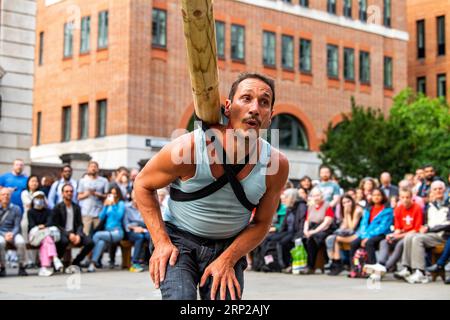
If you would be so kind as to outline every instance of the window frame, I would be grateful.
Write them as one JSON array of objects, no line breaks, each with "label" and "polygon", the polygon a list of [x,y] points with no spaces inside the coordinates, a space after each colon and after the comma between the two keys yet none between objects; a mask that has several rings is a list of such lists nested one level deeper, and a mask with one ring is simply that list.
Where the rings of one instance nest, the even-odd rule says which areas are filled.
[{"label": "window frame", "polygon": [[[359,80],[361,84],[366,85],[370,85],[371,83],[371,58],[370,51],[366,51],[362,50],[359,53]],[[365,73],[363,69],[365,67],[364,64],[364,59],[367,58],[368,63],[367,67],[368,67],[367,73],[368,79],[363,79],[363,76]]]},{"label": "window frame", "polygon": [[[64,34],[63,53],[63,58],[68,59],[73,57],[74,45],[73,47],[74,41],[74,36],[73,32],[74,28],[74,22],[73,21],[64,23]],[[70,53],[66,52],[68,42],[69,43],[70,43]],[[70,41],[68,39],[69,36],[70,40]]]},{"label": "window frame", "polygon": [[[383,85],[385,89],[393,90],[391,89],[393,89],[394,65],[394,61],[392,57],[390,56],[384,56],[383,61]],[[390,65],[390,69],[388,74],[388,70],[387,66]],[[391,80],[389,84],[387,80]]]},{"label": "window frame", "polygon": [[[104,10],[98,13],[98,27],[97,44],[97,48],[98,50],[107,49],[109,45],[109,12],[108,10]],[[101,18],[103,14],[105,16],[102,20]],[[105,20],[106,22],[104,25],[100,23],[104,22]],[[101,34],[101,31],[105,32],[105,34]],[[104,44],[100,42],[102,41],[100,40],[104,40]],[[105,39],[101,38],[103,36]]]},{"label": "window frame", "polygon": [[[445,14],[440,16],[436,17],[436,21],[437,47],[437,56],[442,56],[446,55],[446,18]],[[443,21],[443,27],[441,30],[441,26],[440,22]],[[441,44],[441,39],[443,39],[443,41]]]},{"label": "window frame", "polygon": [[[98,100],[96,103],[96,137],[105,137],[107,134],[107,128],[108,104],[108,100],[106,99],[101,99],[103,100]],[[104,118],[102,118],[102,107],[104,110]]]},{"label": "window frame", "polygon": [[[416,43],[417,55],[417,59],[422,59],[426,58],[426,24],[425,19],[421,19],[416,21]],[[419,46],[422,41],[423,43],[423,47]],[[422,31],[422,32],[419,31],[423,30]]]},{"label": "window frame", "polygon": [[[327,52],[327,61],[326,59],[327,65],[327,74],[328,78],[333,79],[339,79],[339,46],[332,44],[327,44],[327,48],[326,46]],[[336,72],[335,74],[331,74],[330,71],[330,59],[329,52],[330,54],[330,49],[336,49]]]},{"label": "window frame", "polygon": [[[152,8],[152,48],[165,49],[167,49],[167,39],[168,41],[167,34],[167,10],[162,9],[158,8]],[[161,32],[162,27],[161,26],[161,17],[164,17],[164,21],[163,32]],[[161,41],[161,36],[163,33],[163,41]],[[156,23],[157,28],[155,32],[155,30],[155,25]],[[157,18],[157,22],[155,23],[155,18]],[[155,37],[155,33],[157,33],[156,35]]]},{"label": "window frame", "polygon": [[[312,67],[313,69],[312,62],[312,41],[311,39],[301,38],[299,40],[299,70],[301,73],[310,74],[312,73]],[[303,52],[303,48],[302,44],[305,44],[303,43],[308,43],[309,45],[309,70],[305,69],[302,68],[303,56],[302,57]]]},{"label": "window frame", "polygon": [[[356,78],[355,61],[356,63],[355,56],[355,50],[354,48],[344,47],[343,56],[344,61],[343,72],[343,76],[345,81],[351,82],[355,82]],[[348,60],[348,53],[350,53],[351,52],[353,56],[353,62],[351,65],[352,72],[352,76],[350,77],[347,72],[348,63],[347,58]]]},{"label": "window frame", "polygon": [[[289,71],[293,71],[295,67],[295,59],[294,36],[290,35],[282,34],[281,37],[281,50],[282,48],[281,57],[281,65],[283,70]],[[286,51],[285,48],[285,40],[290,40],[291,49]],[[285,59],[290,56],[284,56],[289,53],[290,50],[290,55],[291,61],[290,65],[285,64]]]},{"label": "window frame", "polygon": [[63,142],[67,142],[71,141],[71,131],[72,113],[71,106],[64,106],[62,109],[62,124],[61,141]]},{"label": "window frame", "polygon": [[[272,68],[276,68],[276,47],[277,49],[276,40],[276,33],[272,31],[263,30],[263,66],[265,67]],[[268,63],[266,54],[270,51],[268,50],[272,51],[273,55],[273,63]],[[273,43],[273,48],[270,48],[270,40],[267,44],[266,42],[268,36],[272,37]]]},{"label": "window frame", "polygon": [[[89,53],[91,49],[90,39],[91,31],[91,17],[89,16],[83,16],[81,20],[80,41],[80,55],[86,54],[90,54]],[[86,48],[84,48],[84,43],[86,44]]]},{"label": "window frame", "polygon": [[[245,43],[246,41],[245,26],[240,24],[232,24],[231,27],[231,44],[230,48],[231,54],[231,58],[233,62],[238,62],[245,63],[246,49]],[[242,46],[243,47],[242,54],[242,58],[240,57],[236,57],[234,54],[233,50],[234,46],[240,47],[239,46],[241,43],[239,40],[239,38],[234,40],[233,36],[237,33],[232,30],[238,31],[236,30],[242,30]]]},{"label": "window frame", "polygon": [[[79,129],[78,140],[85,140],[89,138],[89,103],[83,103],[79,104],[78,127]],[[84,115],[84,108],[86,114],[85,118],[87,119],[83,119]],[[86,133],[84,136],[84,131],[86,131]],[[85,123],[85,126],[83,126],[83,123]],[[82,121],[85,120],[87,121]]]},{"label": "window frame", "polygon": [[[219,20],[215,20],[216,41],[217,54],[217,58],[223,60],[227,59],[226,58],[226,25],[224,21]],[[223,47],[223,53],[222,55],[219,51],[219,42],[220,40],[218,36],[218,25],[220,25],[223,29],[223,38],[221,42],[221,43]]]}]

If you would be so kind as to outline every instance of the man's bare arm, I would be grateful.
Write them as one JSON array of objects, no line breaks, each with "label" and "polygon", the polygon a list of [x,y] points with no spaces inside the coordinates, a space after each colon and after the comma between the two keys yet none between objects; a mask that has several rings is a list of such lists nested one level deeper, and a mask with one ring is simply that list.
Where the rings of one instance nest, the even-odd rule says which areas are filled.
[{"label": "man's bare arm", "polygon": [[185,135],[173,141],[167,145],[157,154],[150,160],[136,178],[134,185],[137,206],[151,235],[152,240],[155,246],[155,250],[150,261],[150,274],[155,284],[156,288],[159,288],[159,283],[164,280],[168,260],[171,265],[175,264],[178,253],[178,249],[173,245],[166,231],[161,212],[157,194],[157,190],[168,185],[177,178],[186,174],[189,164],[177,164],[173,162],[172,156],[172,152],[178,152],[184,144],[188,144],[190,151],[193,144],[190,135]]}]

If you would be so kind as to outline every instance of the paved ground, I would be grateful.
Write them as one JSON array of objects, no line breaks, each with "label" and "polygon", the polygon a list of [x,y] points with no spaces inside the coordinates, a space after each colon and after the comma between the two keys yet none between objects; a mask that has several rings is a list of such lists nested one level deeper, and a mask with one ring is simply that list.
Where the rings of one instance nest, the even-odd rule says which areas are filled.
[{"label": "paved ground", "polygon": [[[441,279],[434,283],[413,285],[393,279],[389,274],[383,282],[373,285],[362,279],[348,279],[345,274],[335,277],[319,274],[310,276],[277,274],[272,273],[268,274],[247,271],[245,275],[246,279],[244,294],[244,299],[251,300],[276,300],[280,299],[295,300],[326,299],[343,299],[347,300],[370,299],[450,299],[450,285],[444,285]],[[112,270],[99,270],[95,273],[86,273],[71,275],[60,274],[47,278],[36,276],[37,270],[30,270],[30,276],[21,278],[17,277],[17,269],[9,269],[7,278],[0,278],[0,300],[13,299],[102,299],[157,300],[161,298],[159,291],[154,288],[150,281],[148,272],[137,274],[126,271]]]}]

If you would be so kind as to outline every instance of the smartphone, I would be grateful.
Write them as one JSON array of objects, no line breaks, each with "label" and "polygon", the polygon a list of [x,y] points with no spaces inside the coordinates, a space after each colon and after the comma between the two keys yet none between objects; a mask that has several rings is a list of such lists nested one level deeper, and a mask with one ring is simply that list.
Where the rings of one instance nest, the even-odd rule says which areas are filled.
[{"label": "smartphone", "polygon": [[107,200],[111,202],[114,201],[114,195],[112,194],[108,194],[107,199]]}]

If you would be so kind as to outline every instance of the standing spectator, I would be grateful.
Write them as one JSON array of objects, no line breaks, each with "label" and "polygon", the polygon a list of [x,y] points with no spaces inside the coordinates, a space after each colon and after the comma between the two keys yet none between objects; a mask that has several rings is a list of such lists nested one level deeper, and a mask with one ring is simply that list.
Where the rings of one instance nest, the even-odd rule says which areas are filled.
[{"label": "standing spectator", "polygon": [[88,162],[88,168],[87,175],[81,179],[80,179],[78,187],[78,196],[79,204],[81,208],[83,224],[83,230],[84,234],[89,235],[98,226],[99,222],[98,216],[102,209],[104,200],[108,191],[108,182],[106,178],[98,176],[99,170],[98,162],[93,161]]},{"label": "standing spectator", "polygon": [[61,178],[53,183],[50,189],[48,200],[48,204],[50,209],[54,209],[55,205],[63,201],[63,197],[62,188],[65,184],[69,183],[74,187],[73,197],[72,201],[77,203],[77,194],[76,192],[77,188],[77,184],[76,180],[72,179],[72,173],[73,171],[70,165],[67,164],[63,166],[61,173]]},{"label": "standing spectator", "polygon": [[308,194],[309,194],[313,187],[312,183],[312,179],[308,176],[304,175],[300,180],[299,184],[299,188],[303,188],[307,193]]},{"label": "standing spectator", "polygon": [[28,212],[28,220],[29,224],[28,229],[30,241],[31,243],[33,236],[38,236],[38,234],[43,233],[47,234],[43,238],[39,244],[39,254],[41,265],[38,275],[41,276],[50,276],[54,273],[51,268],[52,261],[56,271],[61,270],[63,266],[58,257],[55,242],[53,238],[50,234],[49,228],[52,227],[52,214],[51,210],[47,208],[45,197],[45,193],[42,191],[36,191],[32,197],[32,205]]},{"label": "standing spectator", "polygon": [[104,230],[97,231],[93,236],[93,240],[95,245],[93,251],[92,259],[87,272],[95,272],[95,268],[99,266],[102,254],[104,249],[107,244],[111,245],[119,243],[124,237],[124,231],[122,225],[125,212],[125,203],[123,200],[120,189],[114,186],[112,187],[104,204],[104,206],[99,216],[100,220],[104,220]]},{"label": "standing spectator", "polygon": [[408,234],[404,239],[404,248],[402,256],[402,265],[405,267],[400,271],[394,274],[396,278],[405,279],[410,283],[428,283],[428,278],[425,274],[425,249],[434,247],[444,243],[450,236],[450,211],[449,204],[444,202],[445,183],[441,181],[433,181],[430,187],[431,195],[434,200],[429,203],[426,214],[425,225],[421,227],[419,233]]},{"label": "standing spectator", "polygon": [[318,187],[321,191],[323,196],[324,201],[326,201],[333,210],[339,202],[340,194],[340,189],[339,185],[331,180],[332,172],[331,168],[325,165],[321,165],[319,170],[320,180]]},{"label": "standing spectator", "polygon": [[413,180],[414,185],[413,188],[413,194],[416,194],[417,196],[420,187],[422,183],[422,181],[425,177],[424,171],[423,167],[416,169],[415,174]]},{"label": "standing spectator", "polygon": [[343,218],[338,230],[337,230],[331,235],[326,238],[326,243],[328,256],[332,261],[330,268],[330,275],[337,275],[344,270],[340,255],[341,245],[343,243],[349,243],[356,239],[355,233],[360,221],[362,213],[362,210],[358,210],[354,199],[349,195],[344,195],[340,200],[343,213]]},{"label": "standing spectator", "polygon": [[5,188],[9,188],[12,194],[11,197],[11,202],[19,207],[21,214],[23,211],[23,206],[21,196],[22,191],[26,189],[27,181],[28,177],[23,174],[24,166],[24,161],[20,159],[16,159],[13,163],[13,167],[12,172],[3,174],[0,178],[0,189]]},{"label": "standing spectator", "polygon": [[438,180],[443,181],[443,179],[436,175],[436,172],[433,166],[429,164],[424,166],[424,179],[421,180],[421,184],[418,190],[418,196],[419,196],[426,199],[428,198],[429,194],[430,187],[433,182]]},{"label": "standing spectator", "polygon": [[[383,191],[376,187],[372,192],[371,202],[369,207],[365,209],[362,217],[361,222],[356,234],[356,239],[351,242],[350,258],[352,259],[356,251],[361,247],[366,249],[367,253],[367,264],[376,264],[376,257],[375,253],[378,245],[385,237],[390,232],[390,228],[393,222],[393,210],[386,205],[387,198]],[[349,277],[356,277],[353,269]]]},{"label": "standing spectator", "polygon": [[380,189],[383,191],[388,199],[392,199],[391,198],[399,195],[399,191],[397,187],[391,184],[391,176],[389,172],[383,172],[380,177],[381,187]]},{"label": "standing spectator", "polygon": [[115,171],[115,173],[114,180],[110,183],[109,184],[109,189],[110,189],[114,186],[118,187],[120,189],[123,199],[127,201],[130,197],[129,190],[129,186],[128,179],[129,173],[128,169],[122,166]]},{"label": "standing spectator", "polygon": [[330,205],[325,200],[322,191],[318,188],[314,188],[311,192],[311,196],[313,204],[309,206],[306,215],[303,232],[304,236],[303,241],[308,255],[306,268],[302,270],[302,274],[314,274],[314,267],[317,255],[321,246],[325,245],[325,238],[330,235],[332,231],[330,227],[332,226],[334,215]]},{"label": "standing spectator", "polygon": [[25,270],[26,248],[25,240],[20,233],[21,212],[19,207],[11,202],[11,194],[12,192],[10,188],[2,188],[0,191],[0,277],[6,276],[6,244],[8,243],[12,244],[16,247],[19,263],[19,270],[18,272],[19,276],[27,276],[28,274]]},{"label": "standing spectator", "polygon": [[144,247],[143,246],[146,241],[150,245],[151,238],[144,221],[142,216],[138,210],[136,204],[134,192],[132,192],[131,197],[132,201],[126,204],[125,210],[124,223],[125,230],[127,234],[129,240],[134,243],[134,250],[132,260],[132,265],[130,269],[131,272],[142,272],[144,269],[143,262],[141,258],[143,251]]},{"label": "standing spectator", "polygon": [[94,244],[91,238],[83,232],[83,227],[81,210],[80,206],[73,201],[73,195],[75,188],[72,183],[66,183],[61,188],[63,196],[62,201],[53,208],[53,225],[57,227],[60,231],[60,241],[56,244],[58,253],[58,257],[62,259],[68,246],[78,247],[82,247],[82,249],[72,263],[72,266],[66,269],[66,273],[70,273],[74,272],[74,266],[81,268],[81,262],[93,248]]},{"label": "standing spectator", "polygon": [[41,180],[41,186],[40,190],[44,192],[46,198],[48,199],[49,194],[51,187],[54,182],[54,177],[49,175],[44,175]]},{"label": "standing spectator", "polygon": [[364,266],[367,273],[372,274],[371,278],[379,279],[387,272],[392,272],[396,264],[401,258],[403,250],[403,245],[405,236],[419,232],[421,226],[423,221],[423,212],[420,206],[413,202],[412,193],[411,189],[400,189],[400,199],[401,203],[394,211],[394,223],[395,231],[386,235],[385,239],[380,242],[380,251],[378,263],[373,265],[367,264]]}]

